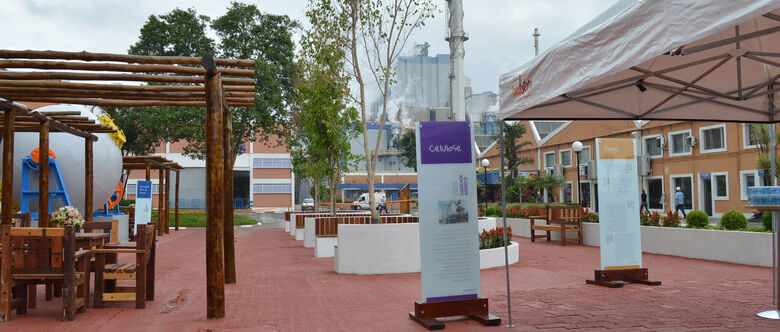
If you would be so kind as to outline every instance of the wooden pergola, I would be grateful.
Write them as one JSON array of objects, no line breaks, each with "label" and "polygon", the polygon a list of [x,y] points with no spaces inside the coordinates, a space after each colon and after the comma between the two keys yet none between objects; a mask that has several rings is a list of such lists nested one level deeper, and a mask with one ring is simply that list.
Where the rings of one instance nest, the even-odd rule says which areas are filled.
[{"label": "wooden pergola", "polygon": [[[224,283],[235,283],[235,256],[233,236],[232,199],[232,173],[226,162],[232,154],[231,141],[231,115],[229,107],[255,107],[254,60],[215,59],[209,55],[202,57],[177,57],[143,56],[81,52],[0,50],[0,69],[13,69],[0,71],[0,97],[16,102],[42,102],[124,107],[168,106],[204,107],[206,112],[207,224],[207,318],[222,318],[225,312]],[[5,112],[4,124],[12,124],[18,112],[17,104],[6,102],[2,108]],[[6,218],[6,211],[10,211],[11,195],[3,195],[3,222],[10,222],[10,214]],[[6,126],[4,132],[5,146],[12,146],[13,134],[12,126]],[[12,174],[4,173],[4,193],[11,188]],[[11,165],[13,155],[5,148],[3,159],[4,165]],[[91,159],[86,173],[92,173]],[[132,85],[127,82],[143,83],[147,85]],[[85,143],[90,153],[92,143]]]},{"label": "wooden pergola", "polygon": [[175,230],[178,231],[179,225],[179,186],[180,172],[184,167],[172,161],[160,156],[123,156],[123,168],[126,170],[145,170],[145,181],[151,181],[151,170],[158,170],[159,174],[158,207],[158,235],[169,233],[170,225],[169,214],[170,182],[170,172],[173,170],[176,174],[176,184],[174,194]]}]

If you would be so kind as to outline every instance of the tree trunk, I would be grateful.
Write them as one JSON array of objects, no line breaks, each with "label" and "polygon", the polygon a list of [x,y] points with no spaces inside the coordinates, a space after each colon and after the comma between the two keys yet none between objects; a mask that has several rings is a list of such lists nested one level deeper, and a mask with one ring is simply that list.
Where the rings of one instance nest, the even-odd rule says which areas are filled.
[{"label": "tree trunk", "polygon": [[319,193],[319,180],[315,179],[314,182],[314,203],[313,212],[318,212],[319,210],[319,204],[320,200]]}]

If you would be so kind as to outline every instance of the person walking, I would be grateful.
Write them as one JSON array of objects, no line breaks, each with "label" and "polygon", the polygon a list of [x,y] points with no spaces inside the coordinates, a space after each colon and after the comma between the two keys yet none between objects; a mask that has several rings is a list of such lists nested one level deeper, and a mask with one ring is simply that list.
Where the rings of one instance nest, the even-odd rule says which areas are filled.
[{"label": "person walking", "polygon": [[682,211],[683,217],[683,218],[687,218],[684,208],[684,206],[685,194],[681,191],[680,187],[676,187],[675,199],[676,203],[676,207],[675,212],[680,211]]},{"label": "person walking", "polygon": [[649,214],[648,202],[648,198],[646,193],[643,189],[641,196],[641,201],[640,214],[641,214],[643,210]]},{"label": "person walking", "polygon": [[378,213],[379,211],[380,215],[384,209],[385,213],[389,213],[387,208],[386,197],[387,196],[382,196],[380,200],[379,209]]}]

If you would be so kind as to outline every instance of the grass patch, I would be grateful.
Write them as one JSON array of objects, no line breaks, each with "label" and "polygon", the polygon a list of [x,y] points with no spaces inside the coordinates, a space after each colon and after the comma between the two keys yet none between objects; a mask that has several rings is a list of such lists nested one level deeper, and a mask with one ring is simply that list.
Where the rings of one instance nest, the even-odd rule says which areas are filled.
[{"label": "grass patch", "polygon": [[[206,227],[206,216],[205,212],[189,212],[185,213],[179,213],[179,227]],[[245,225],[253,225],[258,222],[254,220],[245,216],[238,215],[234,215],[234,226]],[[173,227],[175,223],[175,213],[170,213],[170,226]],[[154,218],[157,216],[157,212],[154,210],[152,214]]]}]

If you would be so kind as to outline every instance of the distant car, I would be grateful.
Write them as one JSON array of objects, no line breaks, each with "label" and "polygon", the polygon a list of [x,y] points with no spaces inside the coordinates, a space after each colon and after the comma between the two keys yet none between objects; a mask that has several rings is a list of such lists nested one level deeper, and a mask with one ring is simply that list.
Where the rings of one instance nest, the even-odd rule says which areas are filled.
[{"label": "distant car", "polygon": [[311,198],[308,198],[304,199],[302,204],[301,207],[302,211],[314,211],[314,200]]},{"label": "distant car", "polygon": [[[358,210],[369,209],[369,198],[368,193],[362,193],[357,200],[352,203],[351,208],[354,210]],[[384,192],[376,192],[374,193],[376,207],[378,208],[380,202],[383,197],[386,197]]]}]

